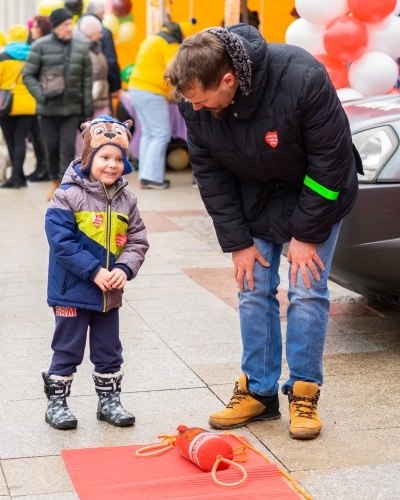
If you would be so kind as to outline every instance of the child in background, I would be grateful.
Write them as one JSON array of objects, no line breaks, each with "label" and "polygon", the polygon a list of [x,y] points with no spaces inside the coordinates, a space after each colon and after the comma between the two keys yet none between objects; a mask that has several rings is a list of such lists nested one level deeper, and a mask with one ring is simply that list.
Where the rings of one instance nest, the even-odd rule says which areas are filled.
[{"label": "child in background", "polygon": [[144,260],[148,245],[145,228],[138,210],[136,197],[125,188],[128,183],[120,176],[131,173],[132,167],[128,161],[131,121],[122,123],[105,114],[84,124],[82,157],[74,160],[68,168],[59,187],[54,194],[46,214],[45,228],[50,248],[48,287],[48,304],[53,307],[56,325],[52,343],[53,355],[49,369],[42,372],[48,403],[46,414],[46,422],[56,429],[68,429],[77,427],[77,420],[68,408],[65,398],[69,396],[74,372],[83,359],[87,333],[89,327],[90,360],[94,365],[93,379],[98,397],[97,418],[115,426],[125,427],[134,424],[135,417],[121,406],[119,397],[123,373],[120,368],[123,362],[121,342],[119,336],[119,308],[122,304],[123,288],[127,280],[135,278]]}]

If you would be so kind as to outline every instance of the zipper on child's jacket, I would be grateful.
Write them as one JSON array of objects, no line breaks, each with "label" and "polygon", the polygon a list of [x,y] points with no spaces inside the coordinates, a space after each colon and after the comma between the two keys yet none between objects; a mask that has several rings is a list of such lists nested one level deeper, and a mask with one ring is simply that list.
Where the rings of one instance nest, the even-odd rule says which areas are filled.
[{"label": "zipper on child's jacket", "polygon": [[[124,186],[122,185],[116,190],[110,198],[107,190],[104,184],[102,183],[107,199],[107,206],[106,229],[106,269],[109,270],[110,260],[110,250],[111,242],[110,244],[111,226],[111,204],[112,200],[119,191],[123,189]],[[106,312],[107,305],[106,292],[103,292],[103,312]]]}]

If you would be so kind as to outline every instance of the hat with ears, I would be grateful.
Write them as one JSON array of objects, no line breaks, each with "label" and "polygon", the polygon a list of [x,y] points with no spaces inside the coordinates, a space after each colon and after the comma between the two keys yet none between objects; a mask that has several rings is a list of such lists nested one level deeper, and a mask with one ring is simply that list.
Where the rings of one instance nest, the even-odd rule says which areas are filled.
[{"label": "hat with ears", "polygon": [[49,18],[52,29],[56,28],[59,25],[68,20],[73,18],[73,16],[70,10],[64,7],[63,7],[55,9],[51,12]]},{"label": "hat with ears", "polygon": [[11,26],[8,31],[8,42],[27,42],[29,32],[28,28],[24,25],[20,24],[16,24],[16,25]]},{"label": "hat with ears", "polygon": [[116,120],[112,117],[107,115],[100,115],[99,117],[91,121],[86,122],[81,125],[83,141],[83,145],[81,157],[81,171],[85,174],[89,174],[94,155],[103,145],[113,145],[119,148],[122,152],[124,163],[124,169],[121,175],[126,175],[132,172],[133,168],[128,160],[129,154],[129,145],[131,138],[131,134],[129,130],[133,123],[133,120],[128,120],[123,123]]}]

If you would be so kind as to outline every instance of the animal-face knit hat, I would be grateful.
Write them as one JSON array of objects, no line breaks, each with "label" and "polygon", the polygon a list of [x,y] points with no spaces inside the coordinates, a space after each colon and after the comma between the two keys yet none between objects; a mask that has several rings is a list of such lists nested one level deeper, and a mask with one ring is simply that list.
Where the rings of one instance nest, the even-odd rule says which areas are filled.
[{"label": "animal-face knit hat", "polygon": [[129,145],[131,138],[131,134],[129,130],[133,123],[133,120],[128,120],[123,123],[116,120],[110,116],[106,115],[100,115],[99,117],[91,121],[81,124],[83,144],[81,159],[81,170],[85,175],[89,174],[94,155],[103,145],[112,145],[118,147],[122,152],[124,163],[124,169],[122,174],[126,175],[132,172],[132,166],[128,160],[129,154]]}]

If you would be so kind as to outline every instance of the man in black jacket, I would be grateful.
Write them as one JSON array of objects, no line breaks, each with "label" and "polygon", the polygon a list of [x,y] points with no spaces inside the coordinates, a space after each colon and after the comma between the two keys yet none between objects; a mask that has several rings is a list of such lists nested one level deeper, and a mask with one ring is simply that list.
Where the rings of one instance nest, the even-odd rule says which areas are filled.
[{"label": "man in black jacket", "polygon": [[[32,44],[23,72],[23,80],[30,93],[34,96],[37,102],[37,112],[40,130],[45,149],[48,174],[52,182],[51,190],[48,195],[48,201],[60,183],[66,169],[75,157],[75,146],[76,134],[81,117],[89,121],[93,115],[92,82],[92,66],[88,48],[86,44],[72,37],[73,26],[71,12],[65,8],[54,9],[50,16],[52,33],[40,38]],[[51,94],[46,92],[45,79],[49,84],[56,81],[56,74],[62,77],[57,79],[59,83]]]},{"label": "man in black jacket", "polygon": [[233,267],[239,290],[239,312],[243,347],[242,368],[231,399],[226,408],[210,416],[209,423],[213,428],[230,429],[243,426],[254,420],[279,419],[278,380],[281,374],[282,344],[277,294],[279,282],[279,263],[283,243],[289,242],[287,258],[290,263],[286,344],[286,356],[290,373],[281,390],[289,399],[290,436],[297,439],[317,438],[322,426],[317,410],[317,404],[323,379],[322,358],[329,313],[328,275],[341,221],[353,206],[358,192],[357,171],[362,173],[361,160],[353,145],[348,121],[324,67],[303,49],[283,44],[267,44],[256,29],[245,23],[226,28],[209,28],[183,41],[165,76],[172,85],[187,126],[190,159],[203,201],[213,221],[222,250],[232,253]]}]

